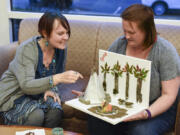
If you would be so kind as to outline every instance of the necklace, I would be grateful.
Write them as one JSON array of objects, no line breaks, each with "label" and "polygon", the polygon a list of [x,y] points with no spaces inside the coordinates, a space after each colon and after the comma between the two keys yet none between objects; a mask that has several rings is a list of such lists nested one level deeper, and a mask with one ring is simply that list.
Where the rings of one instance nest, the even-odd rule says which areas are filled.
[{"label": "necklace", "polygon": [[[49,66],[49,69],[48,69],[44,66],[43,65],[42,73],[42,77],[46,77],[47,76],[56,74],[56,50],[55,53],[53,57],[52,61]],[[57,93],[58,93],[58,88],[57,87],[53,87],[52,89],[51,87],[51,90]]]},{"label": "necklace", "polygon": [[52,74],[55,74],[56,72],[56,55],[54,54],[52,61],[49,65],[49,66],[47,69],[43,64],[42,71],[42,77],[45,77],[49,75],[49,73],[47,73],[52,71]]},{"label": "necklace", "polygon": [[51,56],[47,56],[49,57],[48,60],[46,55],[46,59],[44,54],[43,58],[43,64],[45,68],[49,70],[49,67],[51,63],[55,63],[56,61],[55,62],[56,57],[55,59],[55,54],[53,54],[53,58],[51,59],[49,59],[50,57]]},{"label": "necklace", "polygon": [[39,72],[39,77],[46,77],[51,75],[56,74],[56,58],[57,50],[55,49],[53,57],[48,67],[48,69],[43,63],[43,52],[40,46],[42,37],[39,37],[37,40],[39,55],[39,63],[38,61],[39,69],[40,69]]}]

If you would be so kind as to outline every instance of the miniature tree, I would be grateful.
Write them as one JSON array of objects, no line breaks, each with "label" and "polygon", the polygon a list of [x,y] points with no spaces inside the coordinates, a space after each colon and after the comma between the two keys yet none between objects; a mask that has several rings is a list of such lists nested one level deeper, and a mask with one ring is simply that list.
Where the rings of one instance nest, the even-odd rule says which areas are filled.
[{"label": "miniature tree", "polygon": [[119,90],[118,86],[119,88],[118,84],[119,80],[119,76],[122,76],[123,70],[121,70],[121,68],[118,61],[117,60],[117,64],[115,64],[111,70],[112,72],[111,73],[114,77],[114,85],[113,94],[118,94],[119,92],[119,91],[118,88]]},{"label": "miniature tree", "polygon": [[123,67],[123,72],[126,72],[126,82],[125,95],[125,96],[126,101],[129,97],[129,75],[133,73],[133,66],[129,66],[129,65],[127,62],[124,68]]},{"label": "miniature tree", "polygon": [[103,73],[104,78],[103,82],[103,86],[105,92],[107,89],[106,76],[107,73],[109,73],[110,67],[109,65],[108,67],[107,61],[104,66],[101,66],[102,71],[100,72]]},{"label": "miniature tree", "polygon": [[143,67],[143,69],[139,68],[138,64],[136,67],[133,67],[134,71],[134,75],[137,79],[136,95],[136,101],[140,103],[142,102],[142,95],[141,91],[142,87],[142,81],[145,80],[146,76],[147,78],[147,74],[149,70],[145,70]]}]

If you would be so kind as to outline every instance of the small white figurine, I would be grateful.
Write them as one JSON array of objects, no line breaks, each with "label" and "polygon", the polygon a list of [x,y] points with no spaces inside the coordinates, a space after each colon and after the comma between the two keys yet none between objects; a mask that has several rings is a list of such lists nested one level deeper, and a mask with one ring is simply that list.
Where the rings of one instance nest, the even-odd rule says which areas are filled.
[{"label": "small white figurine", "polygon": [[100,87],[99,78],[96,72],[92,72],[92,73],[89,80],[88,85],[85,91],[84,96],[84,100],[86,101],[90,101],[90,104],[98,104],[103,102],[105,97],[105,93],[102,87]]}]

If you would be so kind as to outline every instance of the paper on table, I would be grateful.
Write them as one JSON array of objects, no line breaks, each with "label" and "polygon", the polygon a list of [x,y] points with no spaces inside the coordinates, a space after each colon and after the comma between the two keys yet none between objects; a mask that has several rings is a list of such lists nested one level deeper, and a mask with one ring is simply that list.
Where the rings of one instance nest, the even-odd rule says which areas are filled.
[{"label": "paper on table", "polygon": [[20,131],[16,132],[16,135],[25,135],[27,133],[32,132],[36,135],[45,135],[45,133],[44,129],[33,129],[35,130],[30,130]]}]

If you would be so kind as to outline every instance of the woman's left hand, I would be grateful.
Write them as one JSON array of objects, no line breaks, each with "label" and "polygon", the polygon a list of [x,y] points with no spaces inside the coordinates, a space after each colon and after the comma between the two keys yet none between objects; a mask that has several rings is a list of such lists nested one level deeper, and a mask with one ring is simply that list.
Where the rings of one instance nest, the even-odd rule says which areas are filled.
[{"label": "woman's left hand", "polygon": [[138,120],[143,120],[148,118],[148,115],[146,111],[144,110],[138,113],[128,117],[124,120],[122,121],[126,122]]},{"label": "woman's left hand", "polygon": [[44,100],[47,101],[47,98],[48,96],[53,98],[54,100],[54,102],[58,102],[61,106],[61,101],[59,95],[56,93],[52,91],[49,91],[49,90],[45,92],[44,95]]}]

